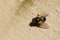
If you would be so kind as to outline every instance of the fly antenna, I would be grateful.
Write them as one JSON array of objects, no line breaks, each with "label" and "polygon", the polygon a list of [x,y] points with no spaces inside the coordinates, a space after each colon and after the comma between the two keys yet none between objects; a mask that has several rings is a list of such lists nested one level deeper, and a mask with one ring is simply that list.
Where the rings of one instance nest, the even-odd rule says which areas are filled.
[{"label": "fly antenna", "polygon": [[43,17],[46,17],[50,14],[47,14]]}]

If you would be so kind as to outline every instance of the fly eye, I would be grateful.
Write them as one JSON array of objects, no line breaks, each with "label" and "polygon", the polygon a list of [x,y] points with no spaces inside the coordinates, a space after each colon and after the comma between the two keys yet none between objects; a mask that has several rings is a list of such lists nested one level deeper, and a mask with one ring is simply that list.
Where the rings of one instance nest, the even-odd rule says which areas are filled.
[{"label": "fly eye", "polygon": [[47,20],[45,19],[47,18],[43,17],[42,16],[41,21],[45,22]]},{"label": "fly eye", "polygon": [[41,19],[42,18],[37,18],[38,23]]},{"label": "fly eye", "polygon": [[37,19],[38,22],[40,19]]}]

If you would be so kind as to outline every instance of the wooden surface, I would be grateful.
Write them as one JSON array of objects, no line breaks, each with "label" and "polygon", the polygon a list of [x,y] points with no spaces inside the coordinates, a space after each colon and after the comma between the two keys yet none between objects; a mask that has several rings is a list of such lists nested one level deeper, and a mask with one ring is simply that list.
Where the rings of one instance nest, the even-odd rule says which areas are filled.
[{"label": "wooden surface", "polygon": [[[60,40],[60,0],[0,0],[0,40]],[[39,12],[44,12],[45,14],[49,14],[49,16],[47,18],[46,23],[48,24],[49,28],[47,29],[40,28],[34,27],[30,27],[29,24],[31,21],[31,19],[37,15],[37,13],[41,13]]]}]

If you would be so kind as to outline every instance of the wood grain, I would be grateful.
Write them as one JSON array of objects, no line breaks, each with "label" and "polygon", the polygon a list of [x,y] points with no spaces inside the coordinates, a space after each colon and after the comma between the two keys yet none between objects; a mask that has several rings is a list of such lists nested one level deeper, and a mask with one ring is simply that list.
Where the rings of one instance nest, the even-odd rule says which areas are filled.
[{"label": "wood grain", "polygon": [[[60,0],[0,0],[0,40],[60,40]],[[30,27],[29,24],[30,23],[32,18],[33,18],[34,16],[35,18],[38,13],[39,15],[42,10],[45,14],[49,14],[49,16],[47,18],[46,23],[47,23],[49,27],[50,28],[46,29],[35,27]]]}]

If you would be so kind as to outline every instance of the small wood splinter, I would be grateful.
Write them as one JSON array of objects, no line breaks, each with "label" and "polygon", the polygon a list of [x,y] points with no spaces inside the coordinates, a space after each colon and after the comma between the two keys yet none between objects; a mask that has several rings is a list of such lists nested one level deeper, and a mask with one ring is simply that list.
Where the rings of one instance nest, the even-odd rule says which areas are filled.
[{"label": "small wood splinter", "polygon": [[42,13],[41,15],[37,14],[37,15],[34,19],[33,17],[31,24],[30,22],[30,26],[35,26],[39,27],[40,25],[44,24],[45,20],[46,22],[46,17],[50,14],[44,14]]}]

